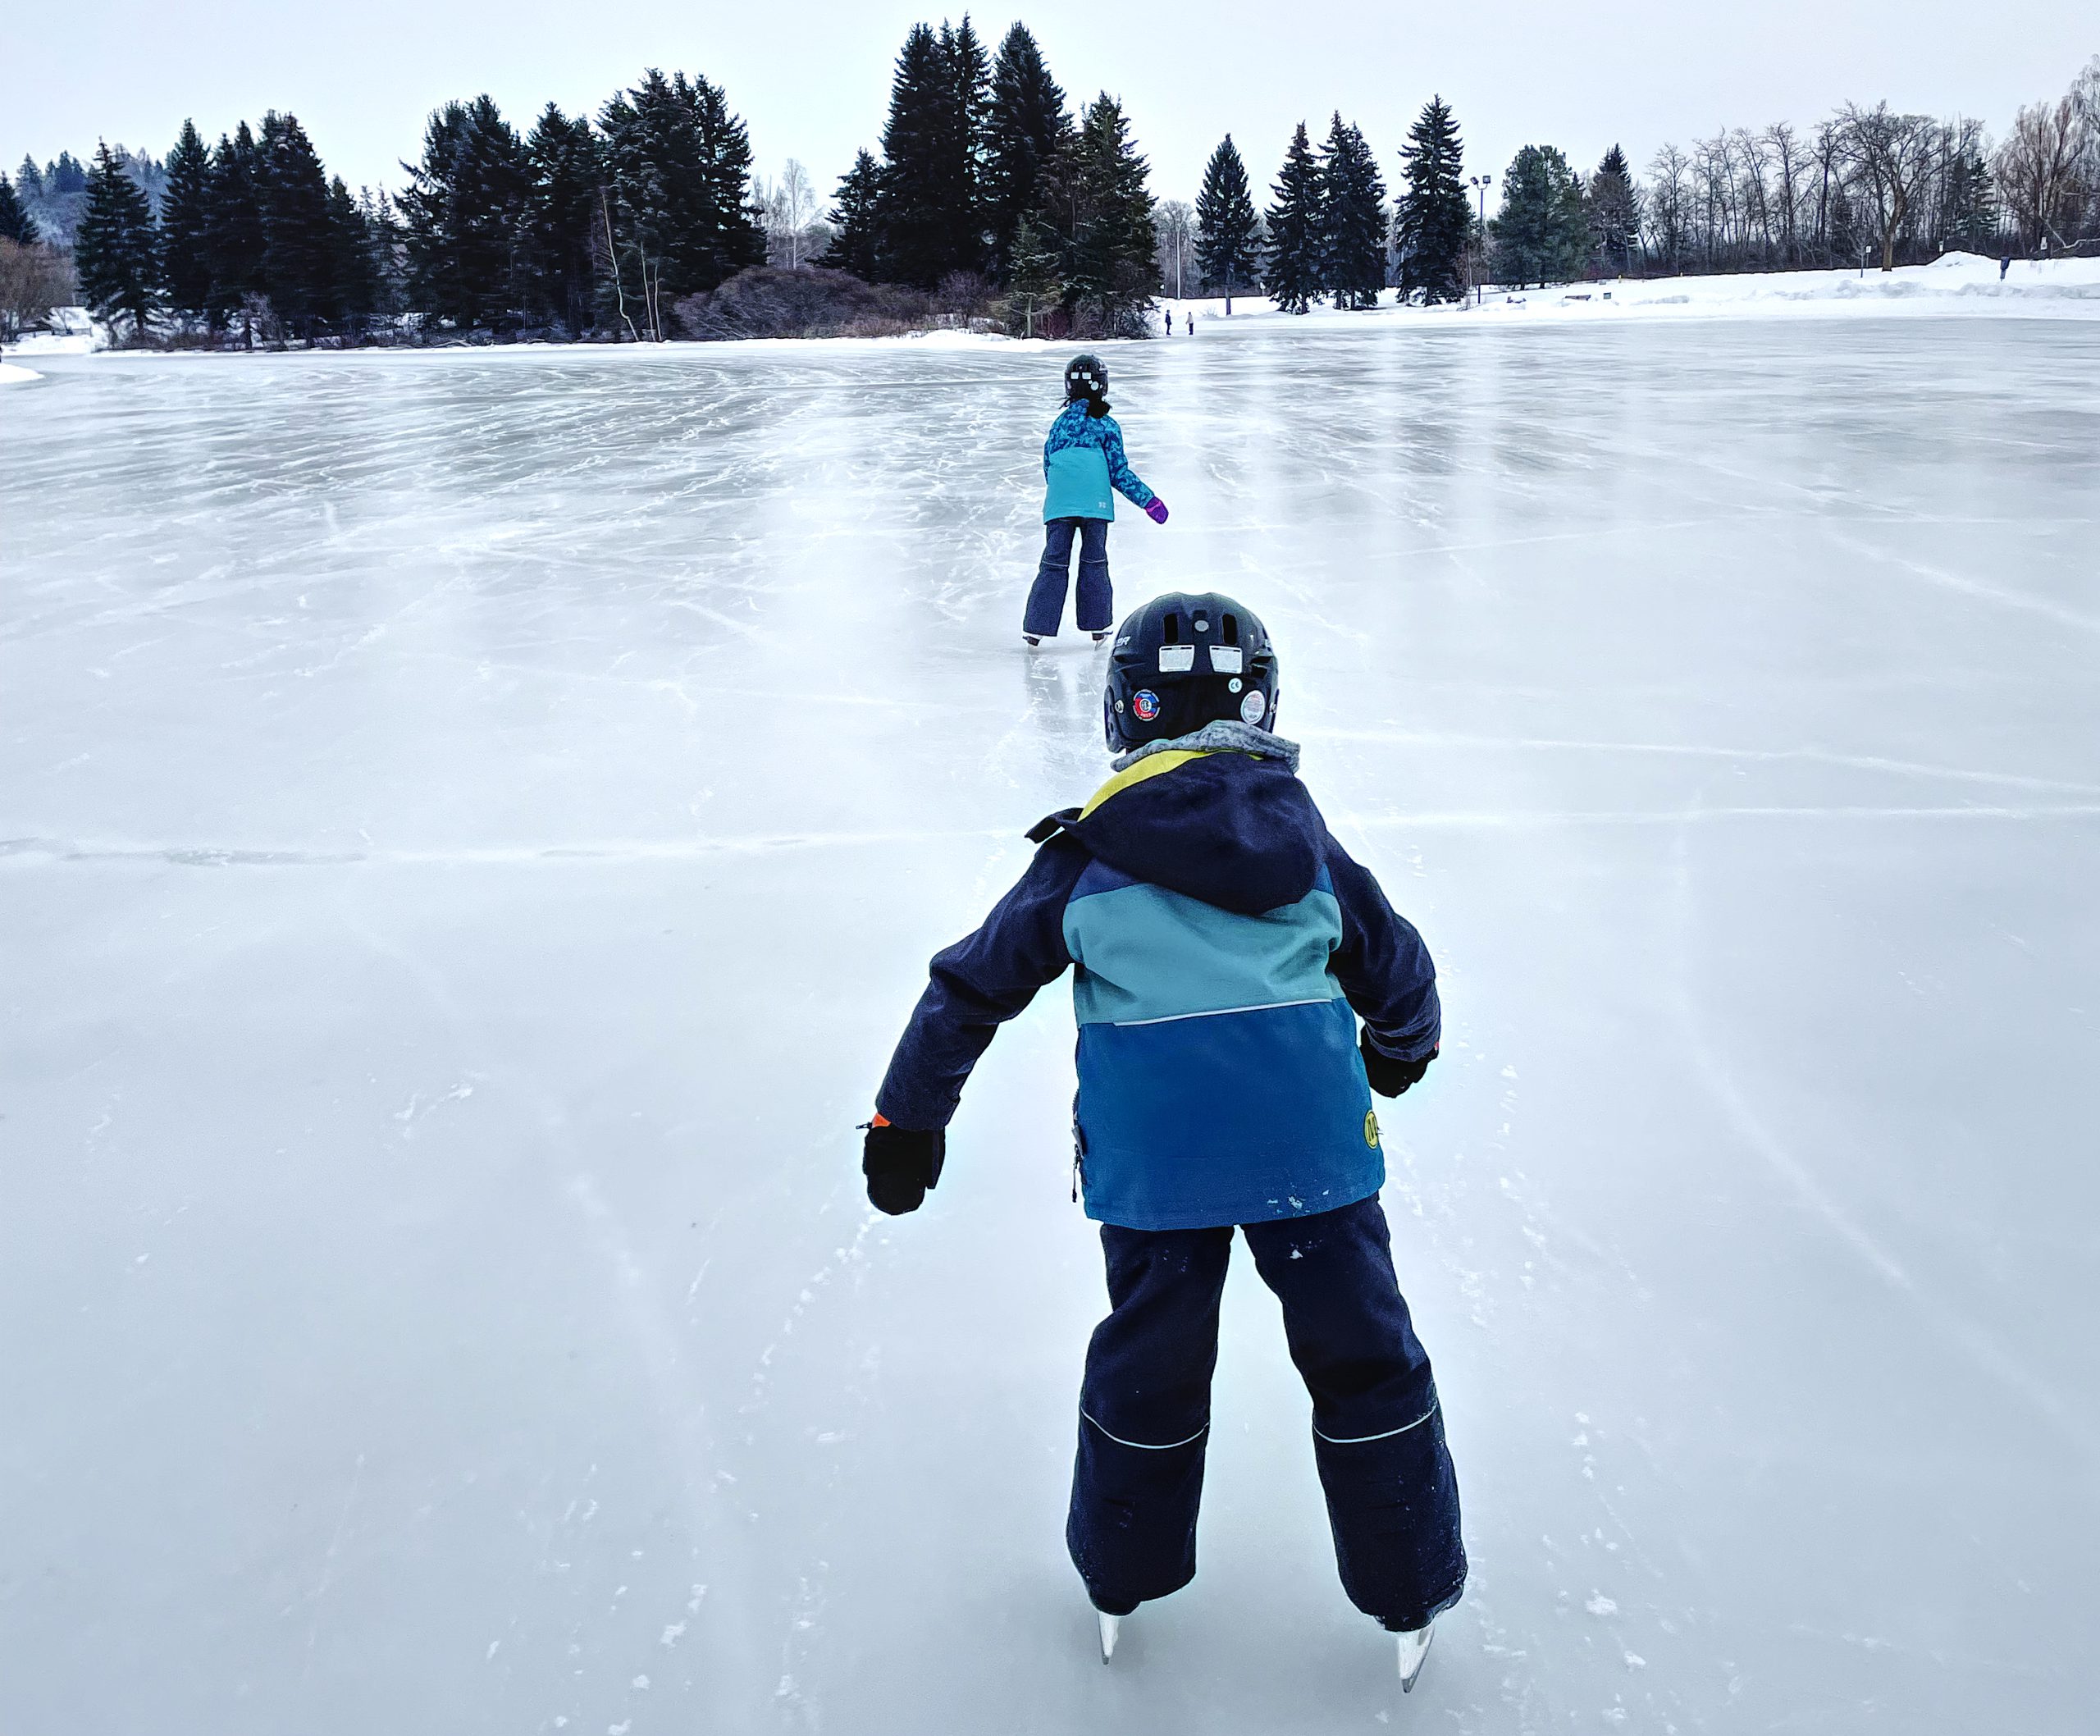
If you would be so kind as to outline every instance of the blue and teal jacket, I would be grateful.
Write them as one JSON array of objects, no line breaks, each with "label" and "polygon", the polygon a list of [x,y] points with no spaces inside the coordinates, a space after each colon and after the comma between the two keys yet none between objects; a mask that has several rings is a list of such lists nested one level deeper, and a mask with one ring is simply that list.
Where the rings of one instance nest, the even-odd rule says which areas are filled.
[{"label": "blue and teal jacket", "polygon": [[1156,496],[1136,475],[1126,461],[1120,427],[1110,416],[1091,416],[1085,400],[1075,400],[1067,404],[1053,423],[1045,441],[1043,463],[1047,488],[1043,516],[1045,523],[1064,517],[1112,520],[1115,516],[1114,491],[1120,491],[1140,509],[1148,507]]},{"label": "blue and teal jacket", "polygon": [[1134,1229],[1164,1230],[1266,1221],[1335,1209],[1376,1194],[1384,1181],[1383,1152],[1357,1039],[1357,1014],[1382,1053],[1416,1060],[1438,1046],[1441,1018],[1432,962],[1419,936],[1331,836],[1295,769],[1295,747],[1242,724],[1226,723],[1131,756],[1084,807],[1051,816],[1029,834],[1041,844],[1028,870],[975,933],[939,953],[877,1098],[880,1114],[903,1128],[943,1128],[994,1030],[1071,966],[1079,1028],[1075,1142],[1089,1217]]}]

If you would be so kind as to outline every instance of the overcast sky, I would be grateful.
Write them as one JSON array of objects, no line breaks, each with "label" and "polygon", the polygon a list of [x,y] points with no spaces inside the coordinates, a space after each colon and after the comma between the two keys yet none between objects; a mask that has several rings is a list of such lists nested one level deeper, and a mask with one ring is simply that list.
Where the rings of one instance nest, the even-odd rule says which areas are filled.
[{"label": "overcast sky", "polygon": [[[1455,106],[1472,170],[1500,174],[1520,144],[1555,144],[1586,168],[1616,139],[1640,168],[1656,147],[1730,126],[1814,121],[1847,98],[1941,115],[1965,112],[2001,134],[2019,104],[2059,94],[2100,43],[2100,11],[2064,0],[1778,0],[1727,8],[1662,0],[1554,3],[1294,5],[1291,0],[1040,0],[1024,14],[1059,81],[1076,101],[1105,88],[1123,98],[1159,197],[1193,197],[1207,153],[1229,130],[1265,189],[1299,118],[1321,124],[1335,107],[1363,128],[1390,181],[1405,128],[1433,91]],[[687,0],[550,5],[475,0],[370,0],[349,7],[288,7],[281,0],[219,0],[205,29],[163,0],[105,0],[93,8],[28,16],[23,0],[0,116],[0,163],[90,152],[98,135],[163,155],[186,115],[210,138],[273,107],[298,114],[331,170],[352,182],[399,185],[428,111],[446,99],[487,91],[521,124],[549,100],[589,112],[648,64],[703,72],[722,85],[747,123],[760,171],[800,158],[827,195],[858,146],[878,142],[894,55],[907,28],[927,10],[906,0],[801,0],[728,7]],[[974,15],[989,48],[1015,16],[1003,6]]]}]

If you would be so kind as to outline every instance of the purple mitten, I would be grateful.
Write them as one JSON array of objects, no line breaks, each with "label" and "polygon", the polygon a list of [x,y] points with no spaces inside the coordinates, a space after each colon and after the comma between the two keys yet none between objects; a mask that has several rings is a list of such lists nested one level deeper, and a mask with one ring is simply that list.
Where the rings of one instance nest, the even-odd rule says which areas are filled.
[{"label": "purple mitten", "polygon": [[1157,523],[1163,524],[1167,522],[1169,514],[1167,507],[1163,500],[1156,496],[1144,509],[1148,516]]}]

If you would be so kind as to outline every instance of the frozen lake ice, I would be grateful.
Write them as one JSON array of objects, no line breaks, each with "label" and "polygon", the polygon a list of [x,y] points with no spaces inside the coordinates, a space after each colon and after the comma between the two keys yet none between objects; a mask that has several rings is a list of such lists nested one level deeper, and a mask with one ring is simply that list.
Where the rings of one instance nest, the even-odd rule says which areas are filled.
[{"label": "frozen lake ice", "polygon": [[925,966],[1020,871],[1025,827],[1103,776],[1094,649],[1017,641],[1061,352],[897,345],[186,359],[49,357],[0,404],[0,1728],[11,1732],[741,1731],[2086,1731],[2093,1716],[2100,1500],[2100,1199],[2092,1091],[2100,1053],[2100,322],[1915,319],[1540,331],[1226,328],[1110,353],[1132,461],[1174,508],[1163,530],[1126,513],[1111,538],[1120,605],[1163,588],[1226,588],[1265,615],[1284,656],[1283,724],[1337,834],[1425,932],[1444,977],[1445,1057],[1386,1119],[1397,1263],[1442,1389],[1476,1574],[1412,1697],[1335,1581],[1299,1388],[1269,1297],[1242,1258],[1230,1285],[1198,1580],[1131,1621],[1107,1670],[1061,1540],[1080,1356],[1103,1300],[1093,1231],[1067,1199],[1071,1012],[1055,989],[1001,1036],[964,1100],[943,1186],[917,1217],[878,1220],[861,1196],[856,1132]]}]

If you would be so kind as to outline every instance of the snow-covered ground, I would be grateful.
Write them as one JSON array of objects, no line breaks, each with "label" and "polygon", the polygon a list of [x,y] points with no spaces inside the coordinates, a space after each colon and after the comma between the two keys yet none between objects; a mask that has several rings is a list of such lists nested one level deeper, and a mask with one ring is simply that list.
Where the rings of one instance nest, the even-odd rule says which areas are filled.
[{"label": "snow-covered ground", "polygon": [[[1393,318],[1474,326],[1504,322],[1625,322],[1632,318],[1821,318],[1900,314],[1985,314],[2100,319],[2100,258],[2014,261],[2002,281],[1997,260],[1952,252],[1928,265],[1880,270],[1809,271],[1611,281],[1518,290],[1488,287],[1475,303],[1429,309],[1399,306],[1397,292],[1388,290],[1378,310],[1343,313],[1323,306],[1303,317],[1281,314],[1265,299],[1235,297],[1231,317],[1303,327],[1312,322],[1377,322]],[[1184,332],[1189,313],[1199,322],[1226,315],[1224,299],[1170,299],[1177,332]]]},{"label": "snow-covered ground", "polygon": [[1283,720],[1335,829],[1426,932],[1444,971],[1446,1056],[1386,1122],[1398,1263],[1443,1389],[1476,1574],[1413,1697],[1334,1582],[1299,1389],[1266,1291],[1234,1272],[1198,1583],[1133,1620],[1105,1670],[1061,1537],[1080,1359],[1102,1299],[1093,1234],[1067,1199],[1071,1014],[1052,991],[997,1043],[964,1102],[942,1188],[916,1217],[876,1220],[861,1199],[855,1131],[932,950],[969,927],[1026,860],[1021,830],[1102,777],[1096,652],[1017,642],[1057,359],[1026,346],[856,345],[52,361],[0,416],[0,1729],[305,1733],[1677,1731],[2081,1732],[2090,1729],[2100,1506],[2100,1194],[2090,1092],[2099,1058],[2100,327],[2077,322],[1911,320],[1474,331],[1399,318],[1289,331],[1239,321],[1111,354],[1132,459],[1175,509],[1163,530],[1127,514],[1111,540],[1122,601],[1172,585],[1229,587],[1267,618],[1285,657]]},{"label": "snow-covered ground", "polygon": [[42,377],[37,372],[12,363],[0,360],[0,385],[23,384]]}]

